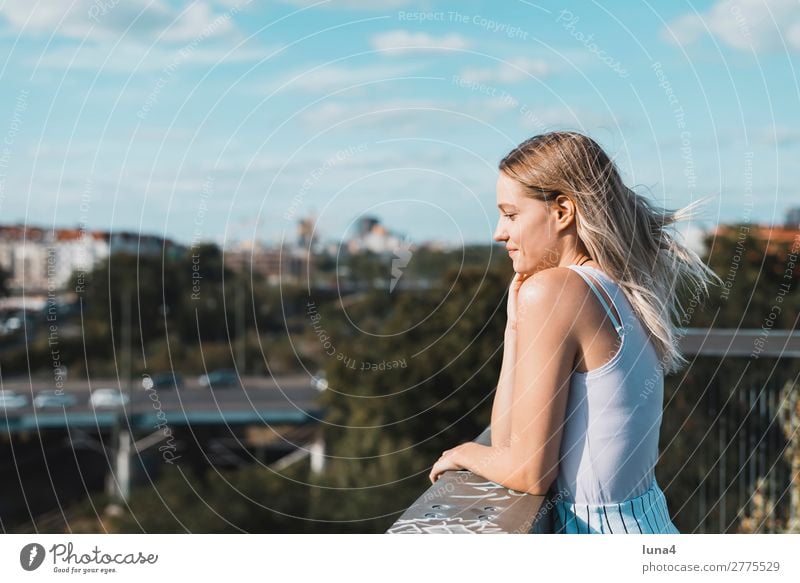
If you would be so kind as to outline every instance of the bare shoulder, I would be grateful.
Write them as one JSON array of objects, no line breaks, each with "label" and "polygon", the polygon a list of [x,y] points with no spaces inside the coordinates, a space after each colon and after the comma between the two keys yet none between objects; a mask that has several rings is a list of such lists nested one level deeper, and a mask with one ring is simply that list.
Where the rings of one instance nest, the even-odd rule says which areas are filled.
[{"label": "bare shoulder", "polygon": [[584,302],[588,288],[583,282],[580,276],[572,270],[566,267],[552,267],[538,272],[524,280],[520,287],[518,300],[520,305],[525,305],[539,309],[547,309],[559,306],[562,311],[566,308],[573,308],[578,309]]},{"label": "bare shoulder", "polygon": [[523,343],[534,344],[549,354],[565,351],[574,357],[579,333],[575,323],[580,319],[575,316],[581,312],[582,303],[585,303],[585,294],[581,286],[580,275],[565,267],[553,267],[541,271],[525,279],[520,286],[517,303],[519,337]]}]

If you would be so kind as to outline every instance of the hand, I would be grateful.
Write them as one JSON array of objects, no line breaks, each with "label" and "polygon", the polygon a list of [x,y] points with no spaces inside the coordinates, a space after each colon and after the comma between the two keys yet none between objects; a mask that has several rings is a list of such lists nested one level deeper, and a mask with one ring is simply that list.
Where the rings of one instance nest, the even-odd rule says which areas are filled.
[{"label": "hand", "polygon": [[432,484],[436,482],[440,478],[441,474],[447,471],[465,469],[455,461],[454,451],[458,448],[452,448],[454,449],[445,450],[434,465],[430,473],[429,478]]},{"label": "hand", "polygon": [[517,314],[518,296],[521,285],[531,275],[529,274],[515,273],[508,290],[507,309],[507,328],[513,331],[516,331],[517,319]]}]

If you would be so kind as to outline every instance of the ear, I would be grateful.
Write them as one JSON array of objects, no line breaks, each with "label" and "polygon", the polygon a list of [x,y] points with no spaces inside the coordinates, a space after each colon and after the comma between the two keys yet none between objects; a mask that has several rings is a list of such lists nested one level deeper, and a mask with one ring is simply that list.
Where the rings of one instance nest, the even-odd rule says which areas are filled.
[{"label": "ear", "polygon": [[576,207],[574,201],[569,197],[563,194],[559,194],[553,202],[553,207],[557,224],[559,229],[568,227],[576,218]]}]

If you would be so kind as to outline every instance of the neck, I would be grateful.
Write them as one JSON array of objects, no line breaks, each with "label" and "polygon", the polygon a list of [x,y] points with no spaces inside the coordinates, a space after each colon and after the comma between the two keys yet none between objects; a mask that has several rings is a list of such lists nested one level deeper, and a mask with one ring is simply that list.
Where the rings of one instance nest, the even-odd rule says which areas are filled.
[{"label": "neck", "polygon": [[561,260],[558,265],[560,266],[577,265],[582,265],[593,261],[588,253],[578,250],[566,254],[562,256]]}]

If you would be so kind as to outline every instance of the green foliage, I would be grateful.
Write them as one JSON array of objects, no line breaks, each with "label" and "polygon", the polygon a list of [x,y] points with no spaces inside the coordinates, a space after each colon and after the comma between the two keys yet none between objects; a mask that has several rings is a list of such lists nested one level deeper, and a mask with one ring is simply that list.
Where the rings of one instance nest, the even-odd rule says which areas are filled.
[{"label": "green foliage", "polygon": [[[374,289],[344,299],[331,292],[288,287],[271,288],[223,270],[219,253],[210,247],[202,252],[201,301],[191,300],[191,257],[178,258],[164,268],[130,260],[93,274],[84,300],[91,307],[87,323],[93,337],[109,333],[102,325],[117,324],[125,285],[142,291],[140,312],[148,321],[141,334],[148,342],[152,361],[160,364],[168,332],[176,363],[189,364],[200,340],[208,359],[218,364],[231,357],[230,341],[242,296],[247,307],[248,326],[259,331],[246,342],[247,360],[255,370],[263,371],[263,349],[274,373],[289,370],[300,356],[305,366],[324,365],[330,386],[322,398],[327,413],[323,426],[328,456],[326,471],[320,476],[309,476],[302,462],[279,476],[259,465],[220,474],[210,469],[201,477],[168,468],[155,487],[137,488],[131,500],[132,513],[115,523],[121,532],[382,532],[428,487],[427,472],[442,450],[474,438],[489,422],[491,403],[500,368],[505,317],[505,295],[512,273],[505,258],[487,248],[466,248],[464,255],[419,250],[402,275],[439,284],[423,291]],[[668,497],[681,529],[693,529],[698,486],[714,472],[713,461],[703,457],[708,427],[714,423],[716,404],[709,403],[706,389],[710,382],[733,390],[745,364],[700,359],[685,372],[666,379],[661,458],[657,470]],[[787,248],[773,254],[749,236],[743,244],[734,236],[717,238],[707,261],[720,277],[731,282],[730,290],[716,289],[708,305],[694,309],[685,326],[761,327],[786,279]],[[354,257],[320,259],[317,267],[322,271],[347,267],[353,281],[389,280],[392,266],[386,257],[367,254]],[[774,328],[791,327],[800,307],[796,269]],[[768,375],[771,364],[763,359],[748,370]],[[730,426],[740,423],[746,412],[731,408]],[[167,331],[157,310],[162,301],[167,308]],[[108,348],[100,343],[98,354],[108,355]],[[797,361],[781,361],[793,371]],[[289,344],[285,331],[295,334]]]},{"label": "green foliage", "polygon": [[308,519],[309,488],[307,484],[307,469],[300,463],[278,474],[260,465],[253,464],[234,471],[217,471],[209,468],[204,476],[197,476],[179,465],[167,467],[154,487],[139,487],[132,492],[128,506],[130,510],[110,524],[114,532],[129,533],[147,532],[170,533],[246,533],[304,532],[313,530]]},{"label": "green foliage", "polygon": [[[706,245],[709,251],[706,261],[710,268],[726,282],[725,288],[715,287],[710,299],[704,310],[695,311],[688,326],[724,328],[761,328],[772,311],[776,316],[770,323],[771,328],[793,328],[800,306],[800,265],[795,257],[795,267],[791,270],[789,253],[792,246],[787,242],[770,242],[754,237],[750,225],[731,225],[728,234],[707,238]],[[788,284],[790,289],[780,289]],[[778,311],[772,310],[776,306],[780,307]]]},{"label": "green foliage", "polygon": [[10,278],[10,274],[0,265],[0,297],[4,297],[9,295],[8,285],[8,281]]},{"label": "green foliage", "polygon": [[[270,286],[247,272],[236,273],[224,267],[222,251],[214,245],[200,245],[181,254],[137,255],[118,252],[87,274],[74,274],[71,288],[78,289],[82,314],[58,318],[60,360],[69,367],[72,375],[116,375],[128,356],[124,350],[128,337],[131,350],[131,371],[143,371],[146,356],[149,371],[175,369],[183,373],[198,374],[206,368],[229,368],[240,353],[244,352],[246,365],[243,374],[284,374],[295,371],[308,362],[301,354],[299,361],[284,333],[302,322],[307,294],[300,285]],[[46,336],[46,321],[31,325],[28,335],[16,342],[8,341],[3,349],[4,371],[11,374],[45,371],[52,367]],[[64,334],[69,323],[78,333]]]},{"label": "green foliage", "polygon": [[[383,531],[397,514],[416,498],[427,486],[427,470],[443,450],[474,438],[489,422],[491,403],[502,357],[502,342],[505,323],[504,297],[510,274],[470,268],[450,271],[441,278],[453,286],[432,291],[399,293],[396,297],[371,300],[349,314],[349,321],[326,312],[320,320],[345,359],[330,358],[325,366],[330,388],[325,394],[326,417],[325,438],[334,459],[328,468],[329,482],[343,489],[327,507],[336,509],[335,516],[349,516],[352,520],[375,517],[374,524],[359,524],[359,529]],[[406,366],[382,370],[362,370],[364,363],[405,362]],[[347,334],[354,322],[371,333]]]}]

